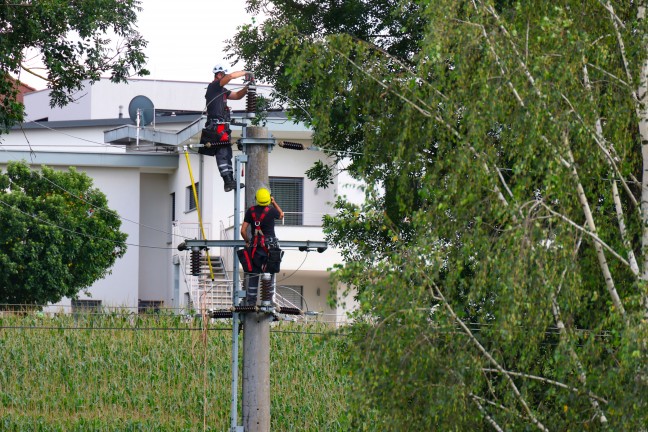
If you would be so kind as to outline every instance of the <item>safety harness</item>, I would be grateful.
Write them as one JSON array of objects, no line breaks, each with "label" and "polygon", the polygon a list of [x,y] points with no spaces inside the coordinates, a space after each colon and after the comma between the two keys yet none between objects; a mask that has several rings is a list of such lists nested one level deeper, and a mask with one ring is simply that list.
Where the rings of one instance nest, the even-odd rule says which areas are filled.
[{"label": "safety harness", "polygon": [[254,206],[250,208],[253,221],[254,225],[253,232],[253,246],[251,256],[253,258],[259,244],[265,251],[267,255],[269,249],[265,243],[264,235],[261,229],[261,223],[269,211],[270,207],[266,206],[260,216],[258,216]]},{"label": "safety harness", "polygon": [[259,245],[268,255],[268,248],[265,242],[264,234],[261,229],[261,224],[265,217],[269,211],[270,207],[266,206],[260,216],[258,215],[254,206],[251,206],[250,210],[254,226],[252,236],[253,234],[253,243],[251,251],[246,248],[239,251],[239,258],[246,272],[251,272],[253,268],[253,259]]}]

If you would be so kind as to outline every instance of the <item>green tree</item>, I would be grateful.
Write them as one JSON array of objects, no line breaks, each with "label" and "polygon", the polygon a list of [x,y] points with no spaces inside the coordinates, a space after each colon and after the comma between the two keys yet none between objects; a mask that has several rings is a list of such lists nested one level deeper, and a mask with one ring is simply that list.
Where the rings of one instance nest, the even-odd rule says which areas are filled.
[{"label": "green tree", "polygon": [[110,273],[110,269],[117,259],[125,255],[127,235],[119,230],[121,222],[117,214],[108,209],[105,194],[93,187],[91,177],[72,168],[67,172],[62,172],[43,166],[41,171],[34,171],[24,162],[10,162],[5,173],[0,173],[0,217],[3,222],[0,231],[0,303],[40,305],[58,301],[63,297],[76,297],[80,291]]},{"label": "green tree", "polygon": [[[0,3],[0,96],[0,134],[23,119],[23,105],[16,101],[17,91],[12,76],[18,76],[22,73],[30,73],[46,80],[51,91],[51,106],[62,106],[72,101],[74,92],[81,89],[83,80],[97,81],[102,73],[109,72],[112,82],[123,82],[133,73],[137,75],[147,75],[148,71],[143,68],[146,58],[143,51],[147,43],[136,30],[136,15],[141,9],[139,0],[88,0],[80,1],[58,0],[25,0]],[[42,74],[24,64],[35,52],[40,56],[47,73]]]},{"label": "green tree", "polygon": [[243,27],[231,43],[232,53],[297,104],[291,113],[313,126],[315,143],[335,156],[352,158],[351,173],[368,184],[367,202],[361,208],[339,201],[339,215],[326,221],[331,243],[341,248],[348,262],[334,273],[336,280],[358,290],[359,307],[345,370],[356,382],[349,396],[357,430],[640,430],[648,423],[648,172],[647,64],[645,7],[636,2],[588,1],[378,1],[356,2],[248,0],[250,7],[273,11],[261,25]]}]

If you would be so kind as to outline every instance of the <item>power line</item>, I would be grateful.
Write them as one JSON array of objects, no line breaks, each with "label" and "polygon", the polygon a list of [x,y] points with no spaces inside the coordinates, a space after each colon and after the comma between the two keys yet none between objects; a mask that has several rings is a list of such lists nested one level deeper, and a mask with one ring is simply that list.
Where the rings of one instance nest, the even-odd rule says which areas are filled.
[{"label": "power line", "polygon": [[163,233],[171,236],[180,237],[184,239],[189,239],[189,237],[183,236],[179,234],[174,234],[167,231],[143,224],[139,222],[133,221],[124,217],[120,216],[116,211],[100,207],[95,206],[81,197],[75,194],[52,181],[46,177],[40,172],[36,170],[31,170],[42,178],[56,187],[85,203],[92,206],[93,208],[106,213],[117,217],[121,219],[149,229]]},{"label": "power line", "polygon": [[[60,226],[50,221],[41,218],[35,215],[26,212],[0,199],[0,204],[2,204],[29,217],[59,229],[76,235],[84,237],[97,239],[113,243],[119,245],[120,242],[113,240],[97,236],[90,234],[83,233],[66,228]],[[136,247],[153,249],[157,249],[168,250],[174,248],[140,245],[124,242],[125,245]]]},{"label": "power line", "polygon": [[[72,331],[87,330],[118,331],[202,331],[206,330],[211,331],[232,331],[232,327],[151,327],[125,326],[121,327],[111,326],[62,326],[10,325],[0,325],[0,329],[11,330],[68,330]],[[303,331],[293,330],[269,330],[273,333],[280,333],[314,335],[325,335],[348,336],[348,334]],[[435,328],[430,328],[431,332],[437,334],[451,334],[462,333],[460,327],[453,327],[445,329]],[[596,338],[608,338],[612,335],[608,333],[598,333],[591,330],[582,330],[575,330],[578,332],[586,332]],[[103,317],[104,315],[100,313],[93,314],[81,313],[81,318],[87,315],[95,317]],[[327,322],[318,321],[310,323],[318,323],[327,324]],[[557,346],[559,343],[548,343],[550,345]],[[560,334],[558,332],[546,334]],[[336,320],[329,323],[336,323]],[[523,330],[528,333],[528,330],[520,329]]]},{"label": "power line", "polygon": [[114,327],[98,327],[88,326],[89,327],[73,326],[0,326],[0,329],[27,330],[97,330],[128,331],[202,331],[231,331],[231,328],[195,327]]},{"label": "power line", "polygon": [[276,281],[276,283],[285,281],[291,277],[296,274],[297,270],[298,272],[304,264],[308,256],[310,251],[308,249],[304,258],[301,264],[299,265],[297,269],[296,269],[288,276]]},{"label": "power line", "polygon": [[[131,332],[142,331],[181,331],[198,332],[209,331],[213,332],[232,331],[232,327],[220,327],[216,328],[212,327],[92,327],[70,326],[13,326],[1,325],[0,329],[5,330],[54,330],[77,331],[85,331],[89,330],[98,331],[127,331]],[[325,332],[286,330],[272,330],[271,328],[270,333],[285,334],[316,335],[345,337],[349,335],[333,331],[329,333]]]},{"label": "power line", "polygon": [[115,148],[113,145],[102,143],[84,138],[69,134],[58,129],[54,129],[37,121],[30,120],[28,116],[24,116],[27,120],[43,128],[75,139],[83,141],[102,146],[108,148]]}]

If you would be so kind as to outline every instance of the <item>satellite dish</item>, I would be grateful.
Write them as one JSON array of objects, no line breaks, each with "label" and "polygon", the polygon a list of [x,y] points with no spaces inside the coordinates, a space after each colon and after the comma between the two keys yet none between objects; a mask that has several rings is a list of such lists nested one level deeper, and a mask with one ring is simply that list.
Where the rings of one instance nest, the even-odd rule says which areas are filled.
[{"label": "satellite dish", "polygon": [[151,123],[154,119],[155,114],[153,102],[147,97],[142,95],[135,96],[130,102],[128,109],[130,119],[137,125],[138,110],[139,112],[140,125],[145,126]]}]

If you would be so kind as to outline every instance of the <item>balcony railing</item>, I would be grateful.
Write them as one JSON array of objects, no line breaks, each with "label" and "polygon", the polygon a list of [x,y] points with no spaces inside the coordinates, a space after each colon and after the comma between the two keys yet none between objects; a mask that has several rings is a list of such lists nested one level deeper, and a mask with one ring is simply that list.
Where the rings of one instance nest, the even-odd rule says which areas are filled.
[{"label": "balcony railing", "polygon": [[[202,238],[202,233],[199,224],[194,222],[182,222],[174,221],[172,228],[172,241],[171,243],[174,250],[175,248],[186,239],[196,239]],[[212,238],[211,224],[204,222],[203,226],[206,238]]]},{"label": "balcony railing", "polygon": [[[277,221],[275,224],[287,226],[297,226],[320,227],[322,226],[324,216],[328,215],[332,215],[332,213],[308,212],[284,212],[284,219]],[[230,215],[227,220],[227,228],[231,228],[234,224],[234,215]],[[241,211],[240,218],[241,224],[243,221],[245,211]]]}]

